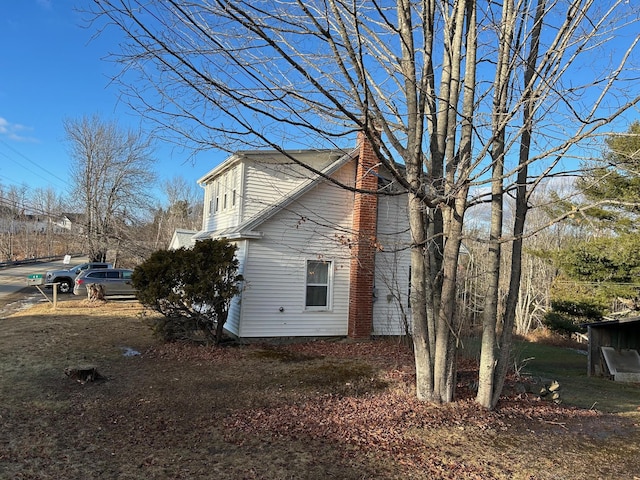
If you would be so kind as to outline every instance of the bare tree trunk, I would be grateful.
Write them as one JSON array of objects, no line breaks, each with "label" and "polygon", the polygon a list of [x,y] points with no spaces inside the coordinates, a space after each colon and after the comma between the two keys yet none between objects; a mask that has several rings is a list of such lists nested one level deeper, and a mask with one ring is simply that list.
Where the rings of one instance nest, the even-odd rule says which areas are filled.
[{"label": "bare tree trunk", "polygon": [[429,326],[427,307],[429,301],[425,293],[427,292],[426,283],[427,271],[425,261],[426,239],[423,213],[415,205],[420,204],[420,200],[410,195],[409,202],[409,217],[412,238],[411,247],[411,292],[410,299],[412,314],[414,354],[416,369],[416,387],[418,399],[426,401],[434,400],[433,358],[435,346],[430,338],[435,336],[433,331]]},{"label": "bare tree trunk", "polygon": [[531,36],[530,53],[527,61],[524,79],[525,94],[523,100],[523,125],[519,155],[519,169],[517,177],[516,196],[516,208],[513,229],[513,241],[508,291],[500,341],[500,353],[495,371],[495,384],[490,405],[491,409],[496,406],[503,387],[510,359],[516,307],[521,283],[523,242],[529,198],[528,179],[528,165],[530,153],[531,137],[533,125],[532,119],[534,103],[533,96],[533,82],[536,69],[542,22],[545,6],[545,0],[538,0],[533,31]]},{"label": "bare tree trunk", "polygon": [[488,284],[483,319],[483,327],[479,373],[478,390],[476,401],[486,408],[491,408],[494,388],[494,378],[496,338],[498,315],[499,289],[503,214],[504,182],[504,163],[507,108],[510,76],[513,66],[511,62],[512,47],[515,23],[513,0],[505,0],[503,5],[499,46],[499,57],[494,84],[493,125],[491,200],[491,214],[488,259]]}]

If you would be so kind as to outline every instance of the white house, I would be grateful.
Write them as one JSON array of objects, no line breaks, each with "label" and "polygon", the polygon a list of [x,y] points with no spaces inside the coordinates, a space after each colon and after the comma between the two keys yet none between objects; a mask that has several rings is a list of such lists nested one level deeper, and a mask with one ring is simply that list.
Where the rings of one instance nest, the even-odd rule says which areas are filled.
[{"label": "white house", "polygon": [[226,327],[229,333],[241,338],[343,336],[362,338],[374,335],[397,335],[406,333],[409,319],[409,237],[405,195],[388,196],[359,193],[341,187],[337,183],[365,191],[392,191],[394,184],[378,163],[370,144],[359,137],[357,148],[350,152],[335,150],[289,151],[288,155],[316,170],[316,175],[278,151],[243,151],[233,155],[198,181],[205,191],[202,229],[190,238],[194,240],[225,237],[237,245],[240,271],[244,278],[244,289],[230,309]]},{"label": "white house", "polygon": [[175,250],[184,247],[192,247],[195,241],[194,236],[197,232],[192,230],[182,229],[176,229],[173,234],[168,249],[171,250]]}]

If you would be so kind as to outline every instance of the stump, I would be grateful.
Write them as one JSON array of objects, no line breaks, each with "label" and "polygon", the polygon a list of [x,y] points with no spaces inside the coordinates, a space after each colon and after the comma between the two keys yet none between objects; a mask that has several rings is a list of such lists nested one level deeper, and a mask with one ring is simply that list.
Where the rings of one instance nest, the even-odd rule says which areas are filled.
[{"label": "stump", "polygon": [[83,384],[87,382],[92,382],[100,380],[105,380],[106,378],[98,372],[96,366],[83,366],[81,367],[69,367],[65,368],[64,372],[66,376]]},{"label": "stump", "polygon": [[88,284],[87,287],[88,300],[92,302],[95,301],[104,301],[105,293],[103,284]]}]

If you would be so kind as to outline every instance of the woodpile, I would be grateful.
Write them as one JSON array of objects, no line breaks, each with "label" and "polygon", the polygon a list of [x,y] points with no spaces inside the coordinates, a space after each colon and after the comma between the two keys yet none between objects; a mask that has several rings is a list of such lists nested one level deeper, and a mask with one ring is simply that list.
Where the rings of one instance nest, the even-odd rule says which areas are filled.
[{"label": "woodpile", "polygon": [[559,405],[562,401],[560,395],[560,383],[555,380],[549,384],[542,387],[539,394],[540,398],[545,398]]}]

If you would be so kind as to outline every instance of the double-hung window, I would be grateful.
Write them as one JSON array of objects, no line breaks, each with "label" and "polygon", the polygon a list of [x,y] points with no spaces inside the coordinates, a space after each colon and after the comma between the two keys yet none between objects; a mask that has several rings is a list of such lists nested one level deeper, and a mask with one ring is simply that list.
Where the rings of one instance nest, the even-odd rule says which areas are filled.
[{"label": "double-hung window", "polygon": [[332,261],[328,261],[308,260],[306,266],[306,293],[305,306],[306,310],[326,310],[330,308],[331,302]]}]

